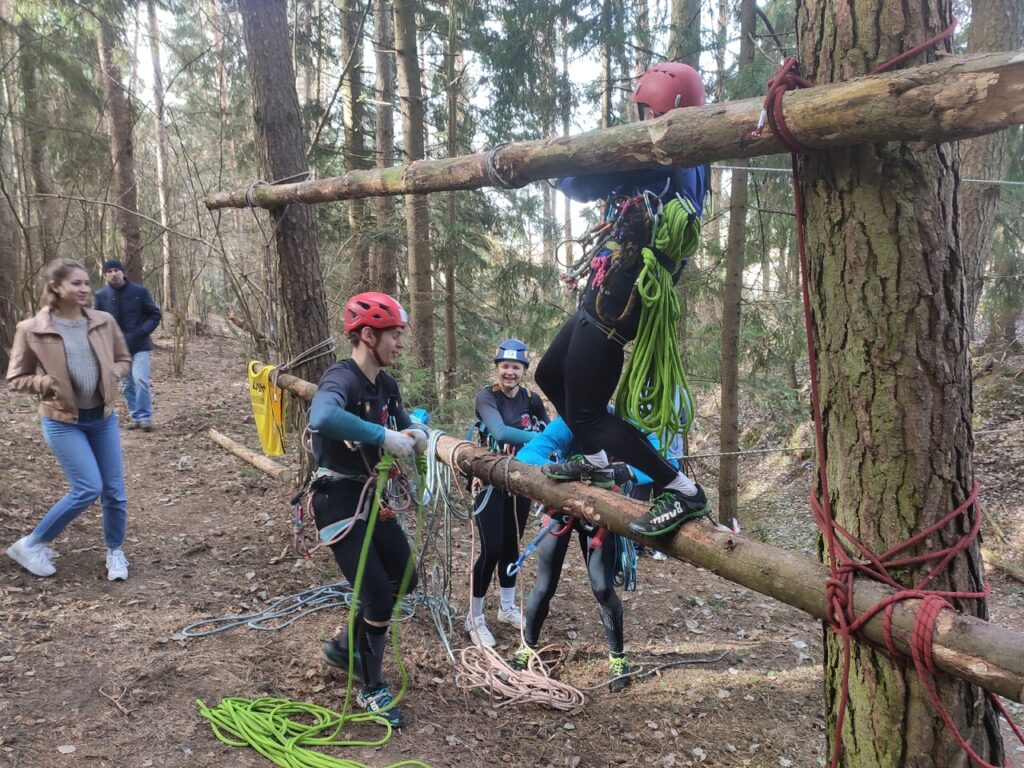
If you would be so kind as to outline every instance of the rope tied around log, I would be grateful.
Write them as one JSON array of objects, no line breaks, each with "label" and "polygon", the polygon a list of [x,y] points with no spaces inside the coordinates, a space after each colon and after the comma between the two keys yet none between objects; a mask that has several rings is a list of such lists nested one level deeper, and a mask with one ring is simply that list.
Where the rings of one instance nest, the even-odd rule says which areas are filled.
[{"label": "rope tied around log", "polygon": [[493,147],[486,156],[485,169],[488,178],[494,186],[507,190],[517,189],[518,185],[509,180],[497,167],[496,162],[498,153],[504,148],[509,146],[509,142],[502,142]]},{"label": "rope tied around log", "polygon": [[[907,658],[896,646],[892,636],[892,616],[896,604],[909,600],[921,600],[914,615],[910,641],[910,658],[934,708],[970,761],[983,768],[995,768],[976,753],[963,737],[936,692],[934,678],[938,671],[933,654],[933,639],[938,619],[944,610],[957,611],[950,599],[979,600],[988,596],[991,587],[986,583],[977,591],[929,590],[926,586],[949,566],[953,559],[978,541],[982,516],[975,506],[979,487],[976,482],[965,500],[940,520],[878,556],[837,522],[832,512],[820,402],[819,379],[810,298],[809,262],[807,257],[802,194],[798,179],[798,155],[815,151],[801,142],[786,126],[781,97],[789,90],[814,86],[799,74],[799,61],[789,56],[767,85],[767,95],[754,135],[761,135],[766,121],[777,138],[791,151],[793,189],[796,218],[804,318],[810,370],[812,411],[819,468],[820,500],[812,490],[810,500],[813,516],[827,544],[830,577],[826,582],[829,627],[842,639],[843,656],[831,767],[836,768],[842,753],[843,727],[848,702],[852,639],[873,618],[883,612],[883,635],[887,651],[894,659]],[[894,588],[897,592],[856,616],[854,605],[855,576],[862,575]],[[902,553],[952,525],[963,516],[969,530],[947,548],[916,555],[899,557]],[[950,37],[957,23],[955,17],[945,31],[879,66],[869,74],[878,74]],[[894,569],[916,566],[935,561],[933,568],[912,588],[906,588],[890,572]],[[987,692],[994,709],[1003,716],[1019,740],[1024,744],[1024,735],[995,694]],[[860,556],[860,560],[850,554],[846,547]]]}]

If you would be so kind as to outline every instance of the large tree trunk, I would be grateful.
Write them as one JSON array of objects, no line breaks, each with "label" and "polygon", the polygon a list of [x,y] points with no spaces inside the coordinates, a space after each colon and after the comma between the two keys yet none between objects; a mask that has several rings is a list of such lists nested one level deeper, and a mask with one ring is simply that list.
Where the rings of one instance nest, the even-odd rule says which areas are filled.
[{"label": "large tree trunk", "polygon": [[[445,304],[445,346],[444,395],[447,405],[456,399],[457,385],[458,352],[455,304],[456,291],[455,280],[457,257],[457,242],[455,236],[457,229],[457,192],[451,191],[446,194],[446,221],[448,233],[444,255]],[[459,102],[461,94],[461,79],[457,79],[457,63],[460,59],[461,51],[458,38],[458,0],[448,0],[449,25],[446,49],[447,113],[447,153],[450,158],[459,155]],[[445,414],[447,420],[454,420],[454,412],[450,410]]]},{"label": "large tree trunk", "polygon": [[[743,275],[745,260],[746,227],[748,195],[748,173],[743,170],[733,170],[731,179],[730,208],[727,248],[725,258],[725,274],[721,339],[722,355],[721,364],[720,461],[719,484],[719,520],[725,524],[738,517],[737,482],[737,470],[739,443],[738,407],[739,373],[739,345]],[[754,0],[740,0],[740,35],[741,39],[739,65],[741,71],[752,66],[754,57],[753,38],[756,8]]]},{"label": "large tree trunk", "polygon": [[[366,156],[364,124],[363,86],[362,25],[363,13],[361,0],[344,0],[342,5],[341,26],[341,60],[347,63],[347,71],[343,79],[342,91],[344,130],[344,157],[348,171],[372,167]],[[349,275],[347,290],[351,294],[363,291],[369,286],[368,250],[364,234],[367,200],[354,198],[347,202],[349,244],[346,250],[350,254]]]},{"label": "large tree trunk", "polygon": [[[377,102],[375,114],[375,142],[378,168],[390,168],[394,162],[394,121],[395,75],[393,21],[387,0],[373,0],[376,70],[375,92]],[[370,247],[369,264],[371,284],[374,288],[390,295],[397,294],[397,243],[391,226],[395,218],[395,203],[392,197],[379,197],[373,203],[378,232]]]},{"label": "large tree trunk", "polygon": [[[417,367],[430,373],[423,394],[425,404],[432,405],[436,402],[432,287],[428,197],[420,195],[407,195],[405,201],[410,303],[410,321],[412,328],[413,359]],[[402,102],[403,138],[406,160],[410,162],[424,158],[425,113],[416,36],[415,5],[411,0],[394,0],[395,47],[397,56],[399,88]]]},{"label": "large tree trunk", "polygon": [[36,196],[36,207],[38,211],[39,229],[38,241],[41,246],[43,260],[47,262],[60,256],[62,204],[54,195],[55,190],[48,160],[46,126],[50,124],[44,115],[40,99],[43,86],[38,69],[39,63],[29,46],[19,51],[19,66],[24,104],[23,135],[28,153],[32,182]]},{"label": "large tree trunk", "polygon": [[172,245],[172,237],[168,228],[170,219],[169,212],[170,186],[169,174],[170,154],[168,137],[165,124],[164,99],[160,54],[161,42],[156,7],[156,0],[147,0],[151,57],[153,73],[153,93],[155,109],[154,122],[157,141],[156,167],[160,223],[163,227],[161,235],[163,302],[166,316],[176,324],[181,320],[177,312],[178,304],[176,294],[176,274],[177,270]]},{"label": "large tree trunk", "polygon": [[670,61],[676,61],[689,64],[699,70],[699,58],[702,50],[701,37],[702,26],[699,0],[670,0],[670,11],[669,44],[666,58]]},{"label": "large tree trunk", "polygon": [[[1000,190],[999,184],[966,184],[960,192],[960,230],[965,266],[968,277],[968,296],[967,317],[972,331],[983,284],[983,278]],[[969,53],[1019,50],[1024,47],[1024,0],[977,0],[972,5],[968,42]],[[962,142],[961,178],[1000,180],[1004,178],[1009,160],[1007,131],[1002,131],[979,138]]]},{"label": "large tree trunk", "polygon": [[120,258],[124,265],[127,276],[133,281],[139,283],[143,282],[142,242],[138,216],[137,191],[134,163],[134,153],[129,105],[121,78],[120,70],[114,59],[116,48],[116,35],[109,22],[101,17],[99,23],[98,49],[107,103],[107,124],[110,137],[116,211],[120,241]]},{"label": "large tree trunk", "polygon": [[[1024,59],[1017,53],[1001,53],[946,59],[932,64],[791,93],[784,100],[787,123],[797,139],[818,151],[888,141],[948,141],[978,136],[1024,122]],[[691,166],[722,159],[763,156],[786,150],[770,130],[754,135],[764,97],[672,111],[654,120],[624,124],[571,137],[515,143],[502,148],[494,159],[495,170],[511,186],[578,173],[635,169],[656,165]],[[494,186],[494,176],[489,171],[490,151],[453,159],[413,162],[406,167],[353,173],[347,176],[255,189],[254,203],[265,208],[291,201],[313,203],[352,197],[418,193]],[[204,202],[212,209],[247,205],[245,191],[211,193]],[[958,94],[956,99],[939,98],[948,93]]]},{"label": "large tree trunk", "polygon": [[[973,484],[971,416],[972,405],[964,265],[955,216],[958,200],[955,151],[952,146],[888,143],[817,153],[803,160],[803,189],[825,446],[825,466],[834,520],[879,554],[937,521],[965,501]],[[930,703],[911,661],[892,661],[874,647],[857,643],[852,650],[847,717],[842,732],[845,766],[905,766],[942,768],[965,765],[966,758]],[[940,1],[896,7],[877,0],[858,0],[855,14],[846,5],[826,0],[797,7],[800,56],[812,81],[822,84],[854,77],[940,32],[950,20],[949,6]],[[938,678],[936,688],[962,735],[985,760],[999,764],[1004,753],[992,706],[979,689],[957,680]],[[976,541],[928,585],[936,590],[981,590],[982,564]],[[839,637],[828,631],[825,643],[826,705],[833,748],[843,654]],[[913,555],[955,544],[969,525],[961,520],[904,554]],[[897,576],[911,585],[926,574],[931,564],[901,571]],[[964,601],[959,607],[966,613],[985,618],[985,601]]]},{"label": "large tree trunk", "polygon": [[[308,170],[303,145],[303,136],[294,76],[288,45],[288,31],[284,5],[272,0],[242,0],[239,5],[242,16],[252,82],[257,140],[264,170],[268,179],[292,177]],[[282,312],[283,348],[291,358],[331,336],[317,245],[315,218],[310,206],[290,205],[272,209]],[[329,363],[321,356],[297,368],[296,374],[316,381]]]}]

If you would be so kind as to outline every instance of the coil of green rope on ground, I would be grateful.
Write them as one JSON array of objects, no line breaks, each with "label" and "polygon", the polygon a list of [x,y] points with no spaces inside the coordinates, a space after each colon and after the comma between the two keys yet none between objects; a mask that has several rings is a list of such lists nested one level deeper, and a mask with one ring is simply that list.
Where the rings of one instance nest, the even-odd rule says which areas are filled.
[{"label": "coil of green rope on ground", "polygon": [[644,247],[641,252],[643,263],[637,282],[637,291],[642,303],[639,327],[632,353],[616,395],[616,410],[621,417],[636,424],[642,431],[658,436],[662,452],[666,451],[677,434],[688,432],[693,420],[693,403],[682,365],[678,341],[678,324],[681,312],[671,273],[659,262],[654,249],[666,255],[670,262],[678,266],[695,252],[699,243],[700,223],[692,204],[677,196],[664,206],[658,221],[652,247]]},{"label": "coil of green rope on ground", "polygon": [[[222,742],[232,747],[250,747],[276,765],[286,768],[370,768],[363,763],[331,757],[312,748],[364,746],[373,747],[384,745],[391,737],[391,726],[382,716],[367,713],[346,716],[317,705],[267,697],[252,700],[240,697],[226,697],[214,708],[197,699],[201,714],[209,721],[216,737]],[[377,740],[343,739],[337,736],[346,722],[375,722],[387,726],[385,734]],[[392,764],[389,768],[405,766],[430,767],[421,761],[406,760]]]}]

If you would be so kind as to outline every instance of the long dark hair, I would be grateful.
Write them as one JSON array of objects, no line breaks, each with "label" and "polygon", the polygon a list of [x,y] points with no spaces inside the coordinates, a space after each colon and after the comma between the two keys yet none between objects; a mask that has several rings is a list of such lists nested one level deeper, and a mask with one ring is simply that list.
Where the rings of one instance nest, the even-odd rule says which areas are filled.
[{"label": "long dark hair", "polygon": [[75,260],[64,258],[59,258],[50,262],[46,268],[46,279],[41,298],[41,305],[55,311],[59,306],[60,297],[55,289],[56,285],[67,279],[71,272],[77,269],[84,271],[88,276],[88,271],[83,264]]}]

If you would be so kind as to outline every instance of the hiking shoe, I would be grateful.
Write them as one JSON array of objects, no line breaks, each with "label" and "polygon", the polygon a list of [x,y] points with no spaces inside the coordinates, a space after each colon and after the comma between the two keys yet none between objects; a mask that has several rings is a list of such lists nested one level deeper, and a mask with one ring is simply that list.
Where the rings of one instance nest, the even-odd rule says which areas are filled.
[{"label": "hiking shoe", "polygon": [[473,617],[468,613],[465,620],[465,628],[474,644],[490,647],[495,647],[495,640],[486,623],[485,616],[481,615]]},{"label": "hiking shoe", "polygon": [[29,572],[40,577],[48,577],[57,572],[50,559],[52,552],[49,548],[42,544],[31,544],[27,536],[18,540],[6,550],[6,554]]},{"label": "hiking shoe", "polygon": [[405,724],[405,719],[399,710],[394,707],[392,695],[387,685],[381,685],[374,688],[363,688],[356,698],[356,703],[367,712],[384,717],[393,728],[402,728]]},{"label": "hiking shoe", "polygon": [[125,581],[128,577],[128,562],[122,550],[120,549],[108,550],[106,559],[107,577],[109,581]]},{"label": "hiking shoe", "polygon": [[537,652],[527,645],[523,644],[516,651],[509,664],[511,668],[517,671],[521,671],[526,670],[529,666],[530,661]]},{"label": "hiking shoe", "polygon": [[148,433],[153,431],[154,427],[151,421],[146,420],[139,422],[142,431]]},{"label": "hiking shoe", "polygon": [[627,659],[623,656],[609,656],[609,690],[614,693],[620,692],[631,684],[630,669]]},{"label": "hiking shoe", "polygon": [[665,553],[656,550],[652,550],[652,559],[659,561],[667,561],[668,557]]},{"label": "hiking shoe", "polygon": [[[346,639],[336,637],[327,641],[322,647],[322,655],[327,664],[348,673],[349,669],[349,649],[346,644]],[[361,655],[358,650],[352,653],[352,679],[363,684]]]},{"label": "hiking shoe", "polygon": [[583,481],[600,488],[612,488],[615,484],[615,470],[611,467],[597,467],[592,464],[583,456],[574,456],[567,461],[560,463],[550,463],[542,466],[541,471],[547,477],[558,482]]},{"label": "hiking shoe", "polygon": [[512,625],[518,628],[522,625],[523,619],[522,613],[517,605],[513,605],[510,609],[507,610],[500,608],[497,614],[497,622],[504,623]]},{"label": "hiking shoe", "polygon": [[710,511],[710,505],[702,488],[697,485],[697,493],[691,496],[687,496],[676,490],[666,490],[656,498],[649,511],[629,523],[630,530],[643,535],[654,536],[670,532],[685,522],[706,516]]}]

